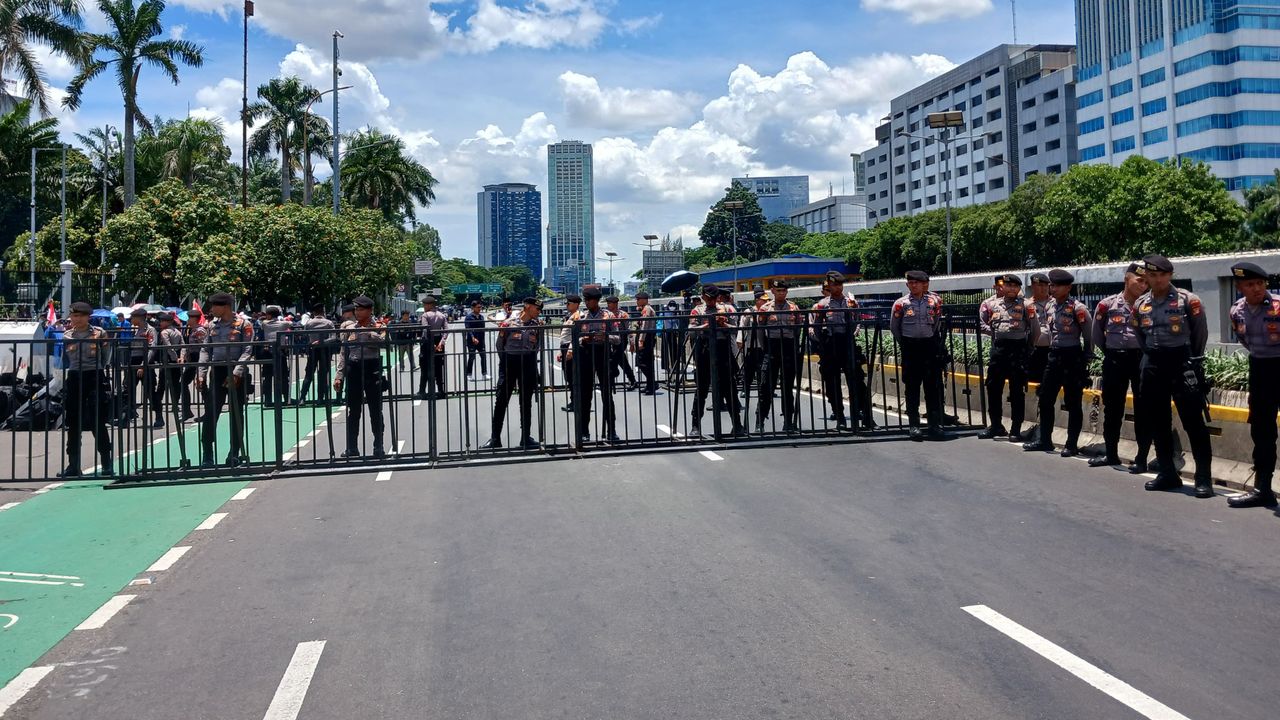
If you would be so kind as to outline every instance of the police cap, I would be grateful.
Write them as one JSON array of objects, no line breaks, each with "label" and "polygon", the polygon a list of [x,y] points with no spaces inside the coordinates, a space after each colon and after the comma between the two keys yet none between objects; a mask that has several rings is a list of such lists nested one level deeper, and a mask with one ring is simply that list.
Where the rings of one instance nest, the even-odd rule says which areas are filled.
[{"label": "police cap", "polygon": [[1065,270],[1061,269],[1053,269],[1048,273],[1048,277],[1050,284],[1057,285],[1069,285],[1074,283],[1074,278],[1072,274]]},{"label": "police cap", "polygon": [[532,305],[536,307],[541,308],[543,303],[535,297],[530,296],[526,297],[522,300],[522,305]]},{"label": "police cap", "polygon": [[582,299],[579,295],[575,294],[567,295],[565,299],[566,303],[581,303]]},{"label": "police cap", "polygon": [[1165,256],[1158,254],[1152,254],[1144,257],[1142,261],[1147,271],[1151,271],[1166,272],[1170,273],[1174,270],[1173,265]]},{"label": "police cap", "polygon": [[593,299],[600,300],[603,296],[602,288],[597,287],[589,287],[583,289],[583,297],[588,300]]},{"label": "police cap", "polygon": [[782,279],[778,279],[772,283],[772,287],[776,289],[780,288],[783,289],[789,289],[789,284],[786,280]]},{"label": "police cap", "polygon": [[703,285],[702,294],[705,297],[717,297],[720,291],[716,285],[712,284]]},{"label": "police cap", "polygon": [[1023,285],[1021,277],[1016,274],[1011,273],[1002,276],[1002,283],[1019,287]]},{"label": "police cap", "polygon": [[422,301],[423,306],[430,305],[436,305],[438,301],[436,297],[431,294],[426,294]]},{"label": "police cap", "polygon": [[81,301],[70,304],[70,313],[75,314],[91,314],[92,310],[92,306],[86,302]]},{"label": "police cap", "polygon": [[764,297],[767,294],[761,289],[757,289],[753,291],[753,297],[756,298]]},{"label": "police cap", "polygon": [[374,301],[370,298],[361,294],[353,299],[352,304],[356,307],[368,309],[372,309],[374,306]]},{"label": "police cap", "polygon": [[1145,269],[1140,261],[1132,262],[1126,267],[1125,273],[1132,273],[1140,275],[1144,272]]},{"label": "police cap", "polygon": [[717,298],[724,298],[733,299],[733,293],[727,288],[718,288]]},{"label": "police cap", "polygon": [[264,308],[265,313],[274,317],[279,317],[282,313],[282,308],[277,305],[269,305]]},{"label": "police cap", "polygon": [[167,311],[161,311],[156,314],[157,321],[168,321],[172,322],[174,318],[173,314]]},{"label": "police cap", "polygon": [[906,280],[911,281],[916,281],[929,282],[929,276],[926,272],[919,270],[910,270],[905,275]]},{"label": "police cap", "polygon": [[1231,267],[1233,277],[1237,279],[1257,279],[1268,280],[1268,274],[1259,265],[1249,262],[1238,262]]},{"label": "police cap", "polygon": [[619,302],[618,296],[612,295],[605,298],[606,303],[615,304]]},{"label": "police cap", "polygon": [[355,307],[354,304],[347,303],[342,306],[341,311],[344,313],[353,311]]},{"label": "police cap", "polygon": [[638,300],[641,299],[649,299],[650,295],[646,292],[642,291],[635,294],[634,298]]},{"label": "police cap", "polygon": [[216,293],[208,297],[208,305],[229,305],[233,304],[234,300],[231,294],[227,293]]},{"label": "police cap", "polygon": [[142,307],[139,307],[132,310],[129,317],[144,317],[148,314],[146,310]]},{"label": "police cap", "polygon": [[994,284],[998,285],[1007,282],[1007,275],[1002,274],[994,276]]},{"label": "police cap", "polygon": [[826,273],[825,281],[828,283],[839,283],[841,284],[845,282],[845,276],[841,273],[832,269]]},{"label": "police cap", "polygon": [[1048,275],[1041,272],[1032,274],[1030,279],[1033,284],[1039,283],[1040,284],[1048,284],[1050,281]]}]

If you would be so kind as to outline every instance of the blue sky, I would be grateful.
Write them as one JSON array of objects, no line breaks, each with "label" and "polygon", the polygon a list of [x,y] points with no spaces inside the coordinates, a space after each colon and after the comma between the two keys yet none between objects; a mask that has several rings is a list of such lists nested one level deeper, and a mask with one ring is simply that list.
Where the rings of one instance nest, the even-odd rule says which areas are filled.
[{"label": "blue sky", "polygon": [[[624,0],[260,0],[250,26],[250,92],[274,75],[296,74],[321,87],[329,86],[330,33],[342,30],[343,82],[355,86],[343,94],[342,129],[370,125],[399,134],[440,180],[437,202],[419,216],[441,230],[447,255],[476,257],[475,194],[484,183],[519,181],[545,186],[545,143],[577,138],[596,144],[597,254],[613,248],[629,259],[616,266],[617,275],[638,268],[641,235],[670,233],[696,239],[696,228],[730,176],[781,172],[810,174],[814,200],[849,176],[848,154],[871,145],[871,132],[892,96],[1013,36],[1009,4],[992,0],[696,1]],[[206,65],[183,71],[181,86],[171,86],[154,70],[143,70],[140,99],[144,112],[168,116],[199,115],[224,119],[236,158],[239,152],[241,0],[172,0],[165,16],[168,30],[205,47]],[[1041,0],[1017,5],[1019,42],[1074,42],[1073,5]],[[119,95],[107,76],[88,87],[82,109],[62,119],[72,131],[122,121]],[[71,68],[51,57],[45,66],[55,87],[64,86]],[[86,24],[99,30],[102,18],[90,9]]]}]

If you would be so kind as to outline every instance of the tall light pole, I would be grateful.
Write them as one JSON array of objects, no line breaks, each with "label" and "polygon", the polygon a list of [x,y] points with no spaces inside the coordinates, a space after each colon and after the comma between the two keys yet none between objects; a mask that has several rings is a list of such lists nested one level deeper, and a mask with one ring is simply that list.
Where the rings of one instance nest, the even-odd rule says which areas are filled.
[{"label": "tall light pole", "polygon": [[[111,126],[107,124],[104,128],[102,162],[102,192],[101,227],[105,230],[107,222],[108,200],[108,177],[110,154]],[[105,305],[105,275],[100,274],[100,292],[99,305]],[[100,265],[99,272],[106,264],[105,247],[100,246]]]},{"label": "tall light pole", "polygon": [[30,215],[29,262],[29,281],[34,288],[36,281],[36,235],[37,231],[36,204],[36,173],[37,153],[44,151],[60,151],[62,155],[62,181],[61,204],[62,226],[62,259],[65,259],[65,218],[66,214],[65,197],[66,163],[66,145],[57,147],[31,148],[31,156]]},{"label": "tall light pole", "polygon": [[247,113],[248,109],[247,102],[247,81],[248,67],[247,58],[248,36],[248,19],[254,15],[254,0],[245,0],[243,16],[242,89],[242,164],[241,175],[242,207],[247,207],[247,189],[248,167],[247,132],[248,120]]},{"label": "tall light pole", "polygon": [[612,291],[614,288],[613,266],[615,262],[625,260],[625,258],[618,257],[618,253],[613,251],[606,251],[605,254],[609,263],[609,286]]},{"label": "tall light pole", "polygon": [[[659,237],[654,234],[647,234],[642,237],[647,242],[643,243],[631,243],[634,245],[647,248],[649,252],[653,251],[655,244],[659,242]],[[647,287],[650,279],[648,269],[645,264],[649,259],[647,252],[642,258],[642,276]],[[658,288],[648,288],[649,291],[656,294]]]},{"label": "tall light pole", "polygon": [[[947,154],[947,163],[945,167],[944,178],[945,184],[944,195],[946,206],[946,271],[948,275],[952,274],[952,224],[951,201],[951,180],[954,154],[952,143],[957,140],[969,140],[977,136],[952,136],[952,128],[965,126],[963,111],[945,111],[943,112],[930,113],[925,117],[929,128],[941,130],[937,139],[943,144]],[[930,140],[899,129],[896,135],[926,140]]]},{"label": "tall light pole", "polygon": [[322,91],[313,96],[306,105],[302,121],[302,153],[304,157],[304,205],[310,206],[312,193],[311,180],[311,167],[308,143],[309,139],[307,122],[311,106],[325,95],[350,88],[352,86],[344,86]]},{"label": "tall light pole", "polygon": [[734,293],[738,292],[738,257],[736,239],[737,241],[737,211],[745,208],[745,203],[742,201],[725,201],[721,204],[723,208],[731,211],[732,224],[731,235],[732,242]]},{"label": "tall light pole", "polygon": [[339,121],[339,78],[341,73],[338,64],[339,60],[338,39],[345,37],[340,31],[334,30],[332,44],[333,59],[332,64],[332,96],[333,153],[332,182],[332,197],[333,213],[336,217],[340,211],[340,151],[339,144],[340,140]]}]

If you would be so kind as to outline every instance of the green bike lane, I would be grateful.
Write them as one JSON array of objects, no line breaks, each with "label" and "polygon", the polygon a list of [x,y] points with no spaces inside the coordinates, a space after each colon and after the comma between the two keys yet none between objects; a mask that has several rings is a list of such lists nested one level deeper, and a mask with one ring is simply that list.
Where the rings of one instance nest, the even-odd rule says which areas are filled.
[{"label": "green bike lane", "polygon": [[[149,486],[104,490],[106,478],[68,482],[0,513],[0,688],[33,663],[251,481],[241,476],[220,482],[166,486]],[[247,453],[253,462],[278,457],[274,415],[257,403],[246,408]],[[280,445],[291,449],[332,415],[322,407],[285,410]],[[155,458],[178,457],[179,434],[174,433],[149,448]],[[186,446],[197,464],[199,454],[198,427],[184,428]],[[228,447],[229,419],[224,412],[219,421],[217,447]]]}]

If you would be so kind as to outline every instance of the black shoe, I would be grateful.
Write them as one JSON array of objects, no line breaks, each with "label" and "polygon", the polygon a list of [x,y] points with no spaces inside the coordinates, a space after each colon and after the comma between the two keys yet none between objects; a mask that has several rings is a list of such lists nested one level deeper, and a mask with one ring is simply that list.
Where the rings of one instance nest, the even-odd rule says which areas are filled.
[{"label": "black shoe", "polygon": [[575,412],[575,408],[570,404],[571,405],[562,406],[561,410],[565,412],[571,412],[569,413]]},{"label": "black shoe", "polygon": [[739,438],[747,436],[747,432],[744,426],[738,424],[733,427],[732,432],[732,437],[737,437]]},{"label": "black shoe", "polygon": [[63,471],[59,472],[57,476],[61,478],[73,478],[82,477],[82,470],[77,466],[68,465]]},{"label": "black shoe", "polygon": [[609,432],[607,438],[607,443],[613,445],[619,445],[623,443],[623,440],[618,436],[616,432]]},{"label": "black shoe", "polygon": [[869,416],[862,419],[861,425],[863,429],[875,429],[877,426],[877,424],[872,417]]},{"label": "black shoe", "polygon": [[1009,443],[1013,443],[1015,444],[1023,442],[1023,438],[1021,434],[1016,432],[1011,432],[1006,439]]},{"label": "black shoe", "polygon": [[180,422],[185,423],[190,421],[194,419],[194,414],[188,411],[183,413],[180,419]]},{"label": "black shoe", "polygon": [[1148,472],[1148,463],[1135,461],[1129,464],[1127,469],[1130,474],[1144,474]]},{"label": "black shoe", "polygon": [[1148,491],[1180,491],[1182,487],[1180,479],[1176,477],[1171,477],[1164,475],[1158,475],[1156,478],[1148,481],[1144,484],[1144,489]]},{"label": "black shoe", "polygon": [[151,428],[156,429],[161,429],[165,427],[165,421],[161,418],[157,418],[151,423]]},{"label": "black shoe", "polygon": [[921,428],[912,426],[909,431],[909,439],[914,442],[923,442],[924,438],[925,438],[924,433]]},{"label": "black shoe", "polygon": [[591,443],[591,437],[587,434],[582,434],[579,439],[582,445],[587,445]]},{"label": "black shoe", "polygon": [[700,424],[693,424],[690,428],[690,430],[686,437],[693,438],[698,438],[702,436]]},{"label": "black shoe", "polygon": [[760,435],[764,435],[764,423],[762,419],[758,419],[755,425],[755,434]]},{"label": "black shoe", "polygon": [[1007,435],[1007,431],[1001,426],[991,426],[986,429],[977,435],[977,438],[982,439],[995,439],[1001,436]]},{"label": "black shoe", "polygon": [[849,424],[845,418],[841,417],[836,420],[836,427],[837,431],[842,432],[849,430]]},{"label": "black shoe", "polygon": [[790,435],[798,433],[799,431],[796,425],[789,421],[784,423],[783,432],[786,434]]},{"label": "black shoe", "polygon": [[1212,479],[1203,477],[1196,477],[1194,487],[1194,494],[1196,498],[1203,499],[1211,498],[1215,496]]},{"label": "black shoe", "polygon": [[942,441],[948,438],[947,434],[941,427],[933,426],[928,428],[927,433],[928,439],[934,441]]},{"label": "black shoe", "polygon": [[349,448],[339,455],[342,458],[355,458],[360,457],[359,451],[353,448]]},{"label": "black shoe", "polygon": [[1031,442],[1027,442],[1022,445],[1023,450],[1029,452],[1051,452],[1055,449],[1052,443],[1045,444],[1035,440]]},{"label": "black shoe", "polygon": [[541,448],[541,443],[531,437],[525,437],[519,445],[520,448],[526,450],[536,450]]},{"label": "black shoe", "polygon": [[216,469],[216,464],[214,460],[210,458],[206,458],[202,460],[199,469],[204,470],[211,470]]},{"label": "black shoe", "polygon": [[1116,457],[1112,456],[1097,456],[1089,459],[1088,466],[1093,468],[1109,466],[1115,466],[1121,464],[1120,460]]},{"label": "black shoe", "polygon": [[380,460],[386,458],[386,453],[384,448],[380,446],[374,446],[373,453],[373,457]]},{"label": "black shoe", "polygon": [[1068,458],[1076,456],[1079,454],[1079,449],[1076,447],[1071,445],[1067,445],[1060,451],[1060,456],[1064,458]]},{"label": "black shoe", "polygon": [[243,462],[241,458],[237,455],[229,455],[225,460],[225,466],[232,468],[239,466]]},{"label": "black shoe", "polygon": [[421,391],[415,394],[415,399],[424,400],[431,399],[430,395],[425,392]]},{"label": "black shoe", "polygon": [[1161,473],[1161,467],[1158,459],[1149,461],[1147,465],[1148,469],[1148,472],[1155,473]]},{"label": "black shoe", "polygon": [[1270,490],[1262,490],[1254,489],[1245,494],[1233,497],[1228,499],[1228,505],[1233,508],[1266,507],[1277,507],[1277,498],[1274,492]]},{"label": "black shoe", "polygon": [[98,471],[98,475],[101,477],[114,477],[115,475],[113,464],[109,459],[101,464]]},{"label": "black shoe", "polygon": [[499,438],[495,437],[491,437],[491,438],[481,445],[481,449],[499,449],[503,447],[501,442]]}]

